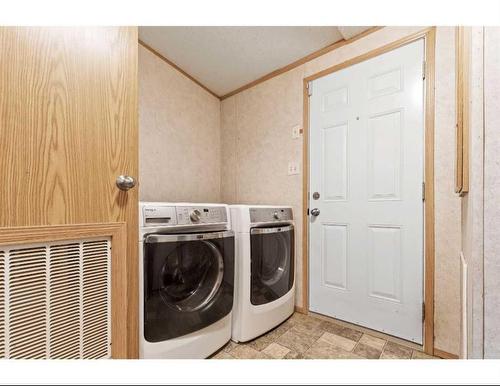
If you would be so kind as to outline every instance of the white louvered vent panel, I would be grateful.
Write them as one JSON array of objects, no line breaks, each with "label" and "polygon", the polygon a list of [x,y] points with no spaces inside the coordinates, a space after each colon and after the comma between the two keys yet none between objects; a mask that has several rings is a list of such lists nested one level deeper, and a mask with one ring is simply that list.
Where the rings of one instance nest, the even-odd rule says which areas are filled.
[{"label": "white louvered vent panel", "polygon": [[9,254],[9,326],[8,334],[9,338],[9,357],[16,359],[28,358],[32,359],[45,358],[47,353],[46,347],[47,335],[47,269],[46,265],[47,257],[47,248],[42,246],[11,250]]},{"label": "white louvered vent panel", "polygon": [[5,358],[5,252],[0,250],[0,359]]},{"label": "white louvered vent panel", "polygon": [[50,351],[51,357],[66,359],[76,359],[80,358],[80,334],[81,330],[80,313],[80,244],[78,243],[63,245],[55,245],[50,248]]},{"label": "white louvered vent panel", "polygon": [[110,297],[110,285],[108,273],[110,269],[109,248],[109,241],[83,242],[83,353],[86,358],[101,358],[110,356],[110,304],[108,300]]},{"label": "white louvered vent panel", "polygon": [[33,359],[37,358],[74,359],[107,358],[111,356],[110,301],[110,273],[111,266],[110,239],[105,238],[4,247],[0,247],[0,357]]}]

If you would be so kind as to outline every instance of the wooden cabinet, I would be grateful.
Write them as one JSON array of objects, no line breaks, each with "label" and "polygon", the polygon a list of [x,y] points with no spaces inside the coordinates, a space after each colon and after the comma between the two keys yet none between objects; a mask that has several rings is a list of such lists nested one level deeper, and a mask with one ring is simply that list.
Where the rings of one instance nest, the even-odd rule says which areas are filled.
[{"label": "wooden cabinet", "polygon": [[138,352],[137,282],[137,221],[138,193],[137,188],[124,192],[116,187],[115,180],[118,175],[125,174],[137,177],[138,169],[137,66],[137,27],[103,27],[61,28],[1,27],[0,32],[0,180],[0,245],[4,245],[75,239],[76,241],[99,236],[117,238],[112,240],[111,327],[112,357],[136,357]]}]

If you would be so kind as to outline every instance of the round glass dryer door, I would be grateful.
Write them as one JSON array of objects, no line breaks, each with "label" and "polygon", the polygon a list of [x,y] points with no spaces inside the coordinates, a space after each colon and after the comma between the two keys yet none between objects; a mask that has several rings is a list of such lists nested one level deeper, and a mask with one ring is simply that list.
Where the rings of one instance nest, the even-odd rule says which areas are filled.
[{"label": "round glass dryer door", "polygon": [[209,241],[200,241],[198,242],[182,243],[165,257],[163,266],[159,272],[160,295],[166,305],[174,308],[179,311],[195,311],[203,307],[212,300],[222,284],[224,271],[224,264],[222,255],[215,245]]},{"label": "round glass dryer door", "polygon": [[274,237],[268,237],[266,242],[261,244],[261,251],[266,258],[260,259],[260,264],[256,264],[256,269],[258,269],[258,274],[263,284],[271,286],[277,283],[284,275],[290,262],[289,255],[290,255],[289,251],[290,247],[288,244],[289,240],[283,233],[276,233]]},{"label": "round glass dryer door", "polygon": [[288,293],[293,286],[294,274],[294,230],[293,225],[286,225],[282,226],[261,228],[252,228],[251,234],[251,304],[256,305],[268,303],[277,299]]}]

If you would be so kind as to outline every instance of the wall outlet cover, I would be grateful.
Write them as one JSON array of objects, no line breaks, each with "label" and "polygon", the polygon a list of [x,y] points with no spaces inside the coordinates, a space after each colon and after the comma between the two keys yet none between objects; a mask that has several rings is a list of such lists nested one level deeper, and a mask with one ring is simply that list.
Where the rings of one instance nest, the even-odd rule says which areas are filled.
[{"label": "wall outlet cover", "polygon": [[302,130],[300,126],[299,125],[292,127],[292,137],[293,139],[297,139],[300,138],[301,134],[302,134]]},{"label": "wall outlet cover", "polygon": [[298,162],[292,161],[291,160],[288,164],[288,175],[295,175],[299,174],[299,166]]}]

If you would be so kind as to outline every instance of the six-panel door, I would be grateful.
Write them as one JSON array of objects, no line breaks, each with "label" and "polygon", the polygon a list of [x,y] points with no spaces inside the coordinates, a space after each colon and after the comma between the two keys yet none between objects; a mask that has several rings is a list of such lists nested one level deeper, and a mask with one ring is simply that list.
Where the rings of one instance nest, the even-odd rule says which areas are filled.
[{"label": "six-panel door", "polygon": [[[394,335],[422,344],[423,258],[423,207],[422,194],[424,154],[424,83],[422,73],[424,54],[424,41],[420,40],[313,81],[310,105],[310,207],[319,209],[320,215],[310,217],[310,310]],[[319,199],[314,199],[313,192],[319,192]]]}]

